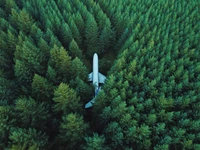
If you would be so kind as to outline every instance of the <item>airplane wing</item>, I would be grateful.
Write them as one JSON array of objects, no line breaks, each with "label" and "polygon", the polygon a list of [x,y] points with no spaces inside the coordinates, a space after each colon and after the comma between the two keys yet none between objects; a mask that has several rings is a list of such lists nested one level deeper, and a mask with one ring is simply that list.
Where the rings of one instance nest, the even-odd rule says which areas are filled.
[{"label": "airplane wing", "polygon": [[88,76],[88,80],[91,81],[92,81],[92,77],[93,73],[92,71]]},{"label": "airplane wing", "polygon": [[104,82],[106,78],[103,74],[99,73],[99,83],[104,83]]},{"label": "airplane wing", "polygon": [[89,108],[92,107],[92,106],[95,102],[95,98],[92,99],[92,100],[88,102],[85,106],[85,108]]}]

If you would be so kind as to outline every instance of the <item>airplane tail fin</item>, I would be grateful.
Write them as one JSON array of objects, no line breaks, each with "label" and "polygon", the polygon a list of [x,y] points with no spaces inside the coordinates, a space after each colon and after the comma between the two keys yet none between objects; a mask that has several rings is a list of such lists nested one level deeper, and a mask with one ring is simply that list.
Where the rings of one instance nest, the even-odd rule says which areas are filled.
[{"label": "airplane tail fin", "polygon": [[92,107],[92,106],[95,102],[95,98],[92,99],[92,100],[88,102],[85,106],[85,108],[89,108]]}]

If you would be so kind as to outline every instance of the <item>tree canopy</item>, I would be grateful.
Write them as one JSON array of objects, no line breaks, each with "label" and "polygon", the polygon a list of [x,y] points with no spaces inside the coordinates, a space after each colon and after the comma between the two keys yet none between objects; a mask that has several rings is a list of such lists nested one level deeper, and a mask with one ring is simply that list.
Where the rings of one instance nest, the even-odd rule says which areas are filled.
[{"label": "tree canopy", "polygon": [[[158,1],[150,0],[111,0],[107,1],[97,0],[28,0],[0,0],[0,149],[22,150],[59,149],[112,150],[110,149],[129,150],[137,149],[142,150],[200,150],[200,28],[199,5],[198,0],[189,1],[185,0],[162,0]],[[107,77],[98,94],[94,106],[90,109],[85,109],[84,105],[94,97],[94,86],[88,82],[88,75],[92,70],[92,57],[95,52],[99,57],[99,71]]]}]

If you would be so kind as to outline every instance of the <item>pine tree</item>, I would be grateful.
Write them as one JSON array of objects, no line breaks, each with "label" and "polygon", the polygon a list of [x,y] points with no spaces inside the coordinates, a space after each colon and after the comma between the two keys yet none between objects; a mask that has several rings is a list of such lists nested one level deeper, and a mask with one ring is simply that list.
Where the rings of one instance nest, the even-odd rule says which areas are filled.
[{"label": "pine tree", "polygon": [[85,81],[87,81],[87,72],[88,72],[86,67],[81,60],[77,57],[74,57],[76,58],[72,60],[70,72],[71,76],[69,76],[73,79],[76,79],[74,78],[79,77]]},{"label": "pine tree", "polygon": [[67,23],[63,23],[60,28],[61,28],[60,38],[59,38],[63,45],[64,46],[67,48],[69,44],[72,40],[73,39],[73,35],[71,30],[68,24]]},{"label": "pine tree", "polygon": [[73,19],[76,24],[77,28],[78,28],[81,35],[84,35],[85,25],[84,21],[80,13],[81,12],[77,12],[73,17]]},{"label": "pine tree", "polygon": [[73,90],[74,88],[80,97],[81,101],[85,102],[84,103],[88,102],[88,98],[89,100],[92,96],[93,90],[93,88],[87,84],[87,81],[83,81],[80,77],[76,77],[75,79],[70,81],[70,87],[73,87]]},{"label": "pine tree", "polygon": [[91,57],[95,52],[97,53],[99,52],[98,41],[98,29],[97,24],[93,16],[90,14],[87,19],[85,29],[85,38],[86,38],[85,42],[87,50],[87,55]]},{"label": "pine tree", "polygon": [[109,142],[110,147],[115,148],[119,148],[119,149],[123,147],[122,143],[123,144],[124,135],[122,129],[117,122],[113,122],[109,123],[107,127],[106,126],[105,135],[107,139],[108,144]]},{"label": "pine tree", "polygon": [[31,85],[32,89],[32,95],[37,101],[42,102],[42,101],[45,102],[50,101],[53,96],[53,85],[47,81],[47,79],[40,76],[36,74],[35,74],[33,78],[33,81]]},{"label": "pine tree", "polygon": [[33,99],[31,97],[29,98],[21,97],[23,98],[18,98],[16,101],[15,112],[18,123],[23,127],[28,128],[28,127],[35,128],[40,130],[44,130],[46,128],[46,124],[49,116],[47,108],[49,107],[44,105],[46,104],[43,102],[37,102]]},{"label": "pine tree", "polygon": [[17,23],[17,27],[19,31],[20,30],[24,32],[26,34],[30,33],[31,26],[33,25],[34,21],[30,15],[24,10],[21,10],[19,13],[14,9],[11,10],[12,18],[11,16],[12,21],[12,25],[13,24]]},{"label": "pine tree", "polygon": [[102,136],[100,136],[96,133],[93,133],[93,136],[91,137],[88,136],[84,138],[86,142],[86,146],[83,147],[83,149],[88,150],[100,150],[104,149],[105,150],[109,148],[105,146],[105,138],[102,134]]},{"label": "pine tree", "polygon": [[17,6],[14,0],[6,0],[5,3],[5,12],[8,14],[10,14],[12,9],[16,9],[17,7]]},{"label": "pine tree", "polygon": [[0,106],[0,148],[2,148],[2,149],[6,147],[8,143],[8,139],[9,133],[10,128],[13,127],[14,124],[16,124],[16,120],[12,118],[12,108],[10,106],[6,106],[7,105],[3,106]]},{"label": "pine tree", "polygon": [[69,25],[72,32],[73,37],[79,46],[80,45],[82,44],[82,37],[73,19],[72,20],[72,16],[69,20]]},{"label": "pine tree", "polygon": [[69,47],[69,55],[73,58],[78,57],[80,60],[83,56],[81,55],[83,55],[81,50],[75,40],[73,39],[70,44]]},{"label": "pine tree", "polygon": [[64,81],[63,82],[69,81],[70,74],[71,62],[71,58],[68,54],[68,53],[63,47],[59,48],[58,46],[54,45],[54,46],[50,51],[50,57],[48,71],[48,76],[51,76],[50,72],[53,73],[52,71],[54,70],[54,75],[57,75],[54,77],[54,81],[55,83]]},{"label": "pine tree", "polygon": [[55,89],[53,101],[57,103],[53,106],[54,111],[57,112],[63,112],[63,114],[67,114],[71,112],[80,112],[82,111],[81,107],[80,98],[79,98],[74,90],[70,88],[68,84],[62,83],[61,83],[56,90]]},{"label": "pine tree", "polygon": [[17,81],[20,86],[25,93],[29,93],[30,91],[30,87],[29,87],[32,81],[33,73],[27,66],[25,63],[19,60],[17,60],[16,59],[14,68],[16,79],[17,77]]},{"label": "pine tree", "polygon": [[68,115],[64,115],[62,118],[63,121],[62,122],[59,128],[60,133],[59,136],[59,140],[60,138],[62,145],[63,143],[63,148],[72,149],[76,148],[74,149],[80,148],[80,144],[83,143],[83,138],[81,138],[85,135],[87,128],[88,130],[88,124],[87,124],[83,121],[83,117],[82,116],[75,113],[69,113]]},{"label": "pine tree", "polygon": [[17,95],[18,91],[17,86],[15,81],[6,79],[5,77],[0,77],[0,101],[4,101],[8,104],[12,103],[15,98],[16,98],[18,94]]},{"label": "pine tree", "polygon": [[100,51],[102,52],[106,52],[109,47],[111,43],[111,40],[113,32],[111,27],[111,23],[109,19],[106,19],[104,27],[99,37],[99,41]]},{"label": "pine tree", "polygon": [[27,148],[31,150],[33,148],[42,149],[46,147],[47,141],[48,139],[46,135],[41,132],[36,130],[37,129],[31,128],[27,129],[19,128],[11,128],[10,135],[9,133],[9,138],[11,141],[11,149],[22,149],[22,150],[26,148],[27,150]]}]

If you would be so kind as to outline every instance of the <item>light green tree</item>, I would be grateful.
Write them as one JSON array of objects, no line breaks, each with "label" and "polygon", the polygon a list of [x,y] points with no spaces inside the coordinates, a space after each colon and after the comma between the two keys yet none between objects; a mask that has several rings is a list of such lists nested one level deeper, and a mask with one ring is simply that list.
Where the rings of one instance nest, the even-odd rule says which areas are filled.
[{"label": "light green tree", "polygon": [[68,114],[63,116],[62,119],[61,126],[60,124],[59,131],[60,131],[59,136],[58,134],[60,140],[63,145],[63,148],[68,149],[74,149],[80,148],[80,143],[81,145],[84,141],[84,139],[83,138],[88,128],[89,127],[87,123],[85,123],[82,116],[75,113],[70,113]]},{"label": "light green tree", "polygon": [[63,83],[61,83],[56,90],[55,89],[53,101],[57,103],[53,106],[54,111],[57,112],[63,112],[63,114],[67,114],[71,112],[81,112],[82,109],[81,108],[80,97],[78,97],[75,91],[68,86],[70,85]]},{"label": "light green tree", "polygon": [[43,102],[41,101],[45,102],[50,101],[53,95],[53,85],[47,81],[47,79],[36,74],[35,74],[33,78],[32,85],[31,83],[32,91],[32,96],[38,101]]}]

